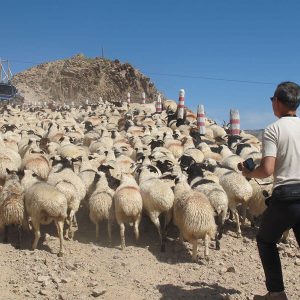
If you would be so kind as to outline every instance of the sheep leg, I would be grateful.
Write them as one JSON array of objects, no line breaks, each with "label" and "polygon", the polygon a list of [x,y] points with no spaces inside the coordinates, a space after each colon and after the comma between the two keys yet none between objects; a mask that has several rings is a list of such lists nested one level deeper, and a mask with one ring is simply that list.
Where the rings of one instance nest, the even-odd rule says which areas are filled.
[{"label": "sheep leg", "polygon": [[166,239],[167,235],[166,231],[167,229],[168,213],[166,212],[165,211],[162,215],[162,231],[161,229],[162,237],[161,248],[161,252],[165,252],[166,250]]},{"label": "sheep leg", "polygon": [[74,235],[74,233],[72,225],[73,219],[75,215],[75,212],[72,208],[71,210],[68,217],[68,223],[69,225],[66,231],[65,238],[69,240],[72,240]]},{"label": "sheep leg", "polygon": [[20,249],[21,247],[21,243],[22,229],[22,225],[17,225],[18,235],[18,242],[16,246],[16,249]]},{"label": "sheep leg", "polygon": [[193,245],[192,252],[192,258],[195,263],[197,260],[197,256],[198,240],[196,239],[192,241],[192,247]]},{"label": "sheep leg", "polygon": [[37,246],[39,240],[41,236],[40,229],[40,223],[33,219],[32,220],[32,224],[34,231],[35,238],[32,246],[32,250],[35,250]]},{"label": "sheep leg", "polygon": [[95,226],[96,224],[96,241],[99,241],[99,222],[96,222]]},{"label": "sheep leg", "polygon": [[55,222],[57,229],[57,231],[60,243],[60,247],[58,255],[58,257],[62,257],[63,255],[64,250],[63,245],[63,231],[64,221],[62,220],[58,221]]},{"label": "sheep leg", "polygon": [[9,226],[7,225],[5,225],[4,230],[4,234],[3,243],[8,243],[8,236]]},{"label": "sheep leg", "polygon": [[242,218],[241,225],[244,226],[246,222],[247,208],[248,207],[244,204],[242,205],[241,216]]},{"label": "sheep leg", "polygon": [[77,219],[75,213],[74,214],[72,222],[73,227],[78,227]]},{"label": "sheep leg", "polygon": [[236,208],[232,210],[232,212],[234,216],[236,223],[236,225],[237,237],[241,237],[242,236],[241,234],[240,223],[238,211],[236,209]]},{"label": "sheep leg", "polygon": [[219,215],[215,217],[215,219],[217,226],[217,231],[215,235],[216,246],[216,250],[220,250],[220,240],[222,237],[223,232],[222,215]]},{"label": "sheep leg", "polygon": [[108,234],[109,244],[113,243],[112,242],[112,232],[111,234],[112,230],[112,221],[109,219],[108,218],[107,225]]},{"label": "sheep leg", "polygon": [[209,250],[209,238],[208,234],[205,234],[204,242],[205,246],[204,254],[204,258],[208,260]]},{"label": "sheep leg", "polygon": [[139,226],[141,219],[141,214],[138,215],[140,216],[138,216],[136,221],[134,223],[134,231],[136,240],[140,239],[139,238]]},{"label": "sheep leg", "polygon": [[160,223],[158,216],[150,215],[150,218],[152,222],[153,222],[156,227],[158,231],[160,241],[160,245],[162,245],[162,237]]},{"label": "sheep leg", "polygon": [[120,232],[121,242],[121,246],[122,250],[124,250],[126,246],[125,243],[125,227],[124,223],[120,223],[119,225],[120,227]]}]

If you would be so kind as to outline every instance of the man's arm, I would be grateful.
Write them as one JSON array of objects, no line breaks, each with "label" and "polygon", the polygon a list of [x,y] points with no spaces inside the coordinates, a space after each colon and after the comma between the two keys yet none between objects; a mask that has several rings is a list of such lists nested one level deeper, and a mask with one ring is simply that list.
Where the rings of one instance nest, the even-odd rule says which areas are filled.
[{"label": "man's arm", "polygon": [[242,169],[242,173],[245,177],[250,178],[258,178],[260,179],[268,177],[274,173],[276,158],[277,157],[267,156],[263,158],[262,159],[260,165],[255,169],[252,171],[251,172],[244,167]]}]

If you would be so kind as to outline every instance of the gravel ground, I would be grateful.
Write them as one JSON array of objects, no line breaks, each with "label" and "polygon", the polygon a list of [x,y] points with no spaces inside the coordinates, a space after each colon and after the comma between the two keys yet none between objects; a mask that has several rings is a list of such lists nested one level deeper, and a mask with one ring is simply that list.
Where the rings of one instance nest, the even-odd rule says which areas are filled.
[{"label": "gravel ground", "polygon": [[[226,226],[226,233],[223,237],[220,251],[214,250],[214,242],[211,243],[210,257],[208,261],[203,259],[204,248],[203,243],[199,242],[199,258],[197,263],[193,263],[191,257],[191,246],[187,243],[181,244],[177,239],[178,233],[175,227],[170,227],[166,253],[159,253],[158,237],[154,227],[146,217],[142,220],[140,239],[137,243],[134,239],[133,228],[126,227],[126,249],[121,252],[118,226],[114,225],[112,246],[108,247],[106,226],[101,226],[101,243],[94,243],[94,227],[88,220],[88,213],[81,208],[79,217],[79,229],[75,235],[74,241],[65,241],[65,255],[61,258],[57,257],[59,243],[55,233],[54,224],[42,227],[42,237],[37,251],[30,251],[30,244],[33,237],[31,233],[24,233],[23,238],[22,250],[15,249],[16,239],[15,227],[11,229],[10,244],[0,244],[0,281],[1,299],[58,299],[62,300],[77,299],[207,299],[252,299],[254,293],[265,293],[264,278],[256,247],[255,236],[257,230],[247,226],[243,228],[243,238],[237,239],[234,232],[234,225],[229,220]],[[279,244],[287,292],[292,300],[300,299],[299,273],[300,269],[300,251],[292,234],[288,244]]]}]

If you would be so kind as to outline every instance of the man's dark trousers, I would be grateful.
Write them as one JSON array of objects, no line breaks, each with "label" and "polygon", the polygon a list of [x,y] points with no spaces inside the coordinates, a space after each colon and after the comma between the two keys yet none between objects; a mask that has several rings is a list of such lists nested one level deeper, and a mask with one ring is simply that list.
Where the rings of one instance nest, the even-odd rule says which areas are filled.
[{"label": "man's dark trousers", "polygon": [[300,248],[300,199],[295,201],[285,201],[282,198],[281,201],[270,201],[270,202],[262,217],[261,225],[257,237],[257,242],[259,253],[265,273],[267,290],[270,292],[279,292],[284,291],[284,287],[281,264],[279,255],[276,243],[278,242],[285,231],[292,228]]}]

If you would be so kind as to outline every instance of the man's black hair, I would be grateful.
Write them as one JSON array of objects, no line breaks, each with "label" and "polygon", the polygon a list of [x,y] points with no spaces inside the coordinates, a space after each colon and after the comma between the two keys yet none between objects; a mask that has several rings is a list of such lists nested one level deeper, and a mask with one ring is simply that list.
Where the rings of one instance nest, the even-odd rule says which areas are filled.
[{"label": "man's black hair", "polygon": [[290,109],[295,110],[297,109],[300,103],[300,87],[297,83],[286,81],[288,82],[283,82],[278,85],[275,91],[274,96],[275,97],[286,106]]}]

